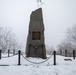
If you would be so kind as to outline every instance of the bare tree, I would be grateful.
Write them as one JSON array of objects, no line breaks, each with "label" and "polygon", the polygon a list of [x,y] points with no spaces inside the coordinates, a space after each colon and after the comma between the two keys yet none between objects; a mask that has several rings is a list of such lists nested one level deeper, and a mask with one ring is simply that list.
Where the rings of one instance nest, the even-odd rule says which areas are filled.
[{"label": "bare tree", "polygon": [[58,50],[62,49],[63,50],[67,49],[69,52],[72,52],[72,50],[76,50],[76,23],[75,26],[74,24],[72,28],[68,28],[66,33],[66,37],[60,44],[59,46],[58,44]]},{"label": "bare tree", "polygon": [[48,55],[53,54],[54,48],[54,46],[49,47],[48,45],[47,47],[46,50],[47,48],[46,53]]},{"label": "bare tree", "polygon": [[2,52],[7,52],[8,49],[13,50],[13,49],[17,50],[19,47],[17,40],[16,42],[15,34],[13,33],[11,28],[3,27],[0,26],[0,47],[2,48]]},{"label": "bare tree", "polygon": [[66,49],[70,51],[73,49],[71,42],[70,42],[66,40],[65,40],[61,42],[59,46],[58,44],[58,49],[61,50],[66,50]]},{"label": "bare tree", "polygon": [[74,24],[73,27],[68,29],[67,32],[67,40],[71,42],[70,43],[72,44],[72,47],[76,49],[76,24]]}]

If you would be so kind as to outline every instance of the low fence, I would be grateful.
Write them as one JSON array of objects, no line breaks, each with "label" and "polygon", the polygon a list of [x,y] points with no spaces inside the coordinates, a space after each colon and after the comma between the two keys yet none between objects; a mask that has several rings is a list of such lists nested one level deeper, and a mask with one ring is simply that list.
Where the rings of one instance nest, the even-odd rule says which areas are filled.
[{"label": "low fence", "polygon": [[[27,59],[27,57],[25,57],[19,49],[18,53],[13,52],[13,55],[11,55],[9,54],[10,52],[8,49],[8,56],[6,57],[2,57],[2,53],[1,54],[2,51],[0,49],[0,61],[1,59],[2,58],[7,58],[12,57],[16,55],[18,55],[18,65],[21,65],[21,56],[26,60],[29,62],[34,64],[41,64],[47,61],[53,56],[53,65],[56,65],[56,51],[53,51],[53,54],[49,57],[43,61],[42,62],[38,62],[38,63],[37,62],[33,62]],[[75,51],[74,49],[72,53],[73,55],[73,59],[75,59]],[[67,50],[65,50],[65,57],[67,57]],[[60,49],[60,55],[62,55],[62,51]]]},{"label": "low fence", "polygon": [[76,57],[76,53],[75,50],[72,50],[71,52],[67,50],[60,50],[56,52],[58,53],[56,54],[61,55],[67,57],[74,57],[75,58]]}]

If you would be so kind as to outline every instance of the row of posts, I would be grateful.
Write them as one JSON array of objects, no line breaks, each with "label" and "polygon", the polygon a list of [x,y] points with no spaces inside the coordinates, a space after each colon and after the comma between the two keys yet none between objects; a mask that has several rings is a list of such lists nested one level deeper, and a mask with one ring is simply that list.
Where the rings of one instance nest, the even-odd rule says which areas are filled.
[{"label": "row of posts", "polygon": [[[21,51],[19,49],[18,54],[18,65],[21,65],[21,61],[20,63],[21,59]],[[56,65],[56,51],[53,52],[54,56],[54,65]]]},{"label": "row of posts", "polygon": [[[21,51],[19,49],[18,54],[18,65],[21,65]],[[54,65],[56,65],[56,51],[53,51],[54,59]],[[73,59],[75,59],[75,50],[73,50]],[[65,50],[65,55],[67,58],[67,50]],[[2,51],[0,49],[0,60],[1,58],[1,53]],[[9,56],[10,50],[8,50],[8,58]],[[13,55],[15,55],[15,49],[13,52]]]},{"label": "row of posts", "polygon": [[[73,59],[75,59],[75,51],[74,49],[72,53],[69,53],[70,54],[74,55],[73,56]],[[66,49],[65,51],[65,57],[67,57],[68,56],[68,51]],[[60,50],[60,55],[62,55],[62,50]]]},{"label": "row of posts", "polygon": [[[10,49],[8,49],[8,53],[7,51],[8,54],[8,58],[10,55]],[[0,58],[1,60],[1,56],[2,50],[0,50]],[[15,55],[15,50],[13,50],[13,55]]]},{"label": "row of posts", "polygon": [[[21,65],[21,51],[19,49],[18,54],[18,65]],[[54,65],[56,65],[56,51],[53,52],[54,56]],[[1,60],[1,56],[2,50],[0,50],[0,58]],[[9,56],[10,50],[8,50],[8,58]],[[13,52],[13,55],[15,55],[15,49]]]},{"label": "row of posts", "polygon": [[[20,60],[21,60],[21,56],[19,55],[21,55],[21,51],[19,49],[18,54],[18,65],[21,65]],[[53,57],[54,61],[54,65],[56,65],[56,51],[53,51],[54,59]],[[73,50],[73,58],[75,61],[75,50]],[[64,55],[67,56],[67,55],[68,54]],[[67,51],[67,50],[66,49],[66,51]]]}]

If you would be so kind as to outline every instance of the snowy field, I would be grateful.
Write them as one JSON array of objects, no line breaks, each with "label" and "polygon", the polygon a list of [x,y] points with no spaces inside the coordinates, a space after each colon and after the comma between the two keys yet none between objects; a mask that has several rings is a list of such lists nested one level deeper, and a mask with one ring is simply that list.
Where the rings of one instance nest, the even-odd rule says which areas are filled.
[{"label": "snowy field", "polygon": [[[65,57],[57,55],[56,58],[58,59],[56,61],[57,65],[53,65],[53,56],[51,57],[52,58],[47,61],[41,64],[34,64],[29,62],[22,57],[21,58],[21,65],[20,66],[16,65],[18,64],[18,55],[15,56],[7,58],[2,58],[0,61],[0,75],[76,75],[76,61],[75,59],[74,61],[72,57]],[[33,62],[41,62],[45,60],[38,58],[37,58],[26,58],[32,61]],[[68,59],[68,58],[72,60],[72,61],[66,61],[63,59]],[[3,54],[2,56],[4,56]]]}]

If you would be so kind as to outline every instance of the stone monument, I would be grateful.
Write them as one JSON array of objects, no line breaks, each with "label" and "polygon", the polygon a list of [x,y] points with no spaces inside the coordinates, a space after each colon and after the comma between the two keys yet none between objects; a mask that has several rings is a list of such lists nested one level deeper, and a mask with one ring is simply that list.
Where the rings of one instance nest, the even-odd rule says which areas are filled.
[{"label": "stone monument", "polygon": [[46,50],[45,46],[44,33],[44,26],[42,12],[42,8],[38,8],[37,10],[33,11],[30,17],[29,30],[27,39],[26,50],[26,56],[29,57],[39,57],[45,59],[46,59]]}]

